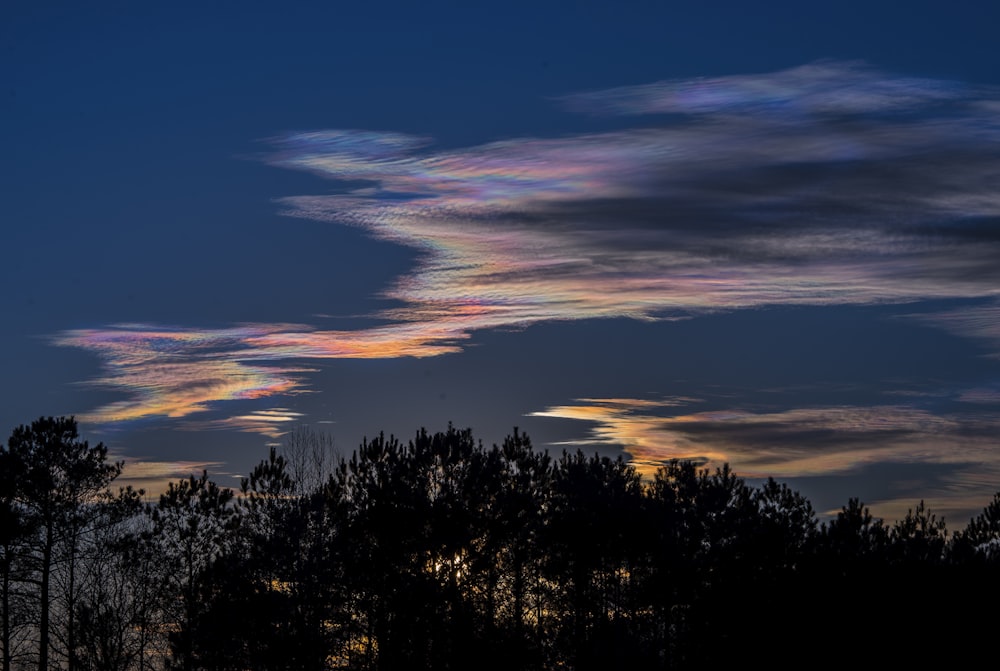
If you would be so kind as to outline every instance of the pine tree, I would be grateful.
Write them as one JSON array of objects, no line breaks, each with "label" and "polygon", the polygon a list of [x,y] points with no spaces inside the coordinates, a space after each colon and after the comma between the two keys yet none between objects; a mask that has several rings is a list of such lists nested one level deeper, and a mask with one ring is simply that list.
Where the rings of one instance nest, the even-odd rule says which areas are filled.
[{"label": "pine tree", "polygon": [[23,425],[14,430],[8,441],[5,459],[18,476],[12,487],[13,501],[26,520],[37,530],[30,549],[34,570],[31,582],[37,589],[38,629],[38,669],[48,671],[53,637],[52,611],[54,569],[59,565],[65,573],[66,581],[62,586],[65,608],[63,637],[68,669],[73,670],[76,639],[75,606],[77,553],[81,530],[95,510],[94,504],[100,495],[107,493],[110,483],[121,473],[122,463],[107,463],[107,447],[100,443],[94,446],[80,440],[76,420],[71,417],[41,417],[29,426]]}]

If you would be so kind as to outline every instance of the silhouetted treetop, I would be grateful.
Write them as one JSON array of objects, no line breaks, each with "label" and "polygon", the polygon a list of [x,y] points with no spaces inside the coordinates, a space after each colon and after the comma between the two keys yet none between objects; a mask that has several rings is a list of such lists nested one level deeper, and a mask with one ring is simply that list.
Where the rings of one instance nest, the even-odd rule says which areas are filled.
[{"label": "silhouetted treetop", "polygon": [[[964,530],[949,536],[944,521],[920,502],[890,526],[854,497],[822,525],[806,497],[771,478],[754,487],[725,465],[713,471],[685,461],[669,461],[645,481],[627,460],[578,451],[550,454],[517,428],[498,445],[484,446],[468,429],[418,430],[408,442],[380,433],[343,458],[329,452],[333,440],[304,430],[293,432],[285,448],[271,448],[235,490],[217,485],[206,472],[171,482],[156,503],[144,503],[133,489],[109,490],[123,466],[108,462],[106,448],[80,440],[73,418],[44,418],[16,430],[0,452],[0,604],[3,671],[50,669],[129,671],[291,671],[506,668],[531,670],[640,668],[671,669],[727,668],[756,655],[779,667],[856,664],[856,645],[817,646],[816,632],[839,630],[847,617],[891,640],[910,640],[914,620],[950,640],[991,635],[997,621],[979,607],[1000,595],[1000,492]],[[881,646],[863,660],[878,665],[966,665],[973,655],[918,646]]]}]

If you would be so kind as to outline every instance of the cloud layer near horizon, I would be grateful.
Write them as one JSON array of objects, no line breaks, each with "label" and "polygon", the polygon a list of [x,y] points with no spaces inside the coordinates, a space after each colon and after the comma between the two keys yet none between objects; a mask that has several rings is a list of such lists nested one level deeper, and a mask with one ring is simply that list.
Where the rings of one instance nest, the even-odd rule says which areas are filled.
[{"label": "cloud layer near horizon", "polygon": [[962,412],[943,413],[905,405],[855,406],[824,406],[767,411],[735,409],[705,410],[703,400],[683,398],[656,399],[580,399],[573,404],[553,407],[532,414],[539,417],[580,420],[590,424],[587,437],[556,444],[565,447],[588,448],[613,446],[622,448],[637,471],[649,477],[670,460],[691,460],[712,469],[727,463],[743,477],[788,479],[861,474],[866,468],[879,465],[948,465],[947,474],[940,476],[936,488],[923,483],[911,488],[899,482],[895,498],[869,502],[890,518],[900,516],[916,502],[910,498],[912,488],[933,499],[937,511],[965,511],[973,509],[994,492],[1000,473],[1000,457],[996,451],[996,436],[1000,427],[1000,416],[995,411],[964,408]]},{"label": "cloud layer near horizon", "polygon": [[[646,320],[684,318],[708,312],[764,306],[894,303],[933,299],[990,299],[1000,286],[1000,92],[951,82],[893,77],[855,64],[821,63],[769,74],[665,82],[573,95],[560,100],[570,108],[595,114],[615,114],[636,122],[631,128],[553,138],[516,138],[460,149],[439,150],[428,140],[396,133],[346,130],[299,133],[280,138],[269,162],[334,180],[337,193],[282,199],[286,214],[361,228],[380,240],[418,249],[419,262],[383,293],[398,306],[381,312],[378,327],[333,331],[306,325],[247,324],[226,329],[129,325],[62,333],[55,342],[92,351],[102,359],[106,373],[94,383],[125,393],[126,398],[90,412],[87,421],[109,423],[152,417],[184,418],[224,401],[305,392],[308,361],[317,359],[423,357],[457,352],[475,330],[522,327],[544,321],[623,317]],[[978,337],[992,327],[946,315],[940,325]],[[259,432],[268,419],[257,417],[250,428]],[[996,309],[980,313],[995,322]]]},{"label": "cloud layer near horizon", "polygon": [[992,450],[1000,418],[991,412],[959,415],[942,414],[903,405],[859,406],[832,406],[788,409],[775,412],[738,410],[696,410],[697,401],[618,399],[580,399],[576,405],[556,406],[537,412],[533,416],[583,420],[594,424],[588,438],[561,443],[570,446],[615,445],[623,447],[638,470],[649,475],[670,460],[690,460],[716,467],[728,462],[748,477],[802,477],[847,473],[872,463],[895,462],[967,463],[981,460],[980,450]]}]

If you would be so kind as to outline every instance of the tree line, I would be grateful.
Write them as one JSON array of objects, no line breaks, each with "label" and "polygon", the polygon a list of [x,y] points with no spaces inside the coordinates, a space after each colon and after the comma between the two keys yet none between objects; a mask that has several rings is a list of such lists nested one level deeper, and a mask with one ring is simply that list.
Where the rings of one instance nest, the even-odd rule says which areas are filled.
[{"label": "tree line", "polygon": [[962,530],[949,535],[945,523],[920,503],[892,525],[877,518],[854,498],[833,518],[821,524],[807,498],[772,479],[753,487],[724,467],[711,472],[690,462],[670,462],[645,482],[626,461],[576,452],[555,455],[533,448],[528,437],[516,429],[500,444],[485,448],[468,430],[420,431],[407,443],[384,435],[365,441],[347,458],[335,458],[329,437],[301,428],[279,450],[273,448],[236,491],[216,485],[206,474],[173,482],[154,504],[129,487],[113,489],[123,464],[108,461],[106,447],[81,440],[73,418],[43,418],[14,430],[0,454],[0,671],[66,669],[77,671],[411,669],[704,669],[756,659],[781,667],[827,664],[951,664],[974,659],[969,641],[986,641],[996,626],[990,611],[1000,586],[1000,493]]}]

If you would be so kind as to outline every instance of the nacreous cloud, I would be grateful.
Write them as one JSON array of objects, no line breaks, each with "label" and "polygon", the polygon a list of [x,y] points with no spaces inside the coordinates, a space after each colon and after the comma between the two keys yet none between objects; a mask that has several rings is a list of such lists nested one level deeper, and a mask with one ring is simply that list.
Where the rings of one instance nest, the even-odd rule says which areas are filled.
[{"label": "nacreous cloud", "polygon": [[[558,406],[535,412],[532,416],[583,420],[594,423],[589,439],[568,442],[564,445],[620,445],[630,456],[633,464],[643,474],[650,475],[670,460],[690,460],[714,466],[730,463],[747,477],[796,477],[847,473],[867,464],[897,461],[923,461],[968,463],[973,453],[968,445],[979,444],[983,450],[992,449],[994,433],[1000,422],[993,414],[958,419],[904,406],[836,406],[758,413],[739,410],[722,410],[695,412],[678,410],[676,400],[669,399],[659,403],[632,399],[581,399],[580,405]],[[943,436],[953,443],[964,443],[966,449],[940,450]]]},{"label": "nacreous cloud", "polygon": [[[878,464],[946,464],[950,467],[943,486],[929,493],[921,488],[921,495],[931,494],[936,510],[968,512],[994,493],[1000,473],[1000,457],[996,450],[996,436],[1000,426],[1000,417],[993,411],[940,414],[923,409],[894,405],[866,407],[846,406],[799,408],[770,412],[752,412],[738,409],[698,411],[697,402],[672,399],[657,401],[630,399],[581,399],[574,405],[551,407],[532,416],[582,420],[592,424],[587,438],[562,444],[575,447],[612,446],[623,448],[638,471],[649,477],[669,460],[692,460],[713,468],[728,463],[742,476],[790,478],[860,473],[866,467]],[[904,496],[893,500],[869,501],[890,517],[901,515],[915,502]]]},{"label": "nacreous cloud", "polygon": [[105,359],[108,373],[100,382],[130,393],[130,400],[97,410],[91,419],[108,421],[155,415],[183,416],[241,394],[274,395],[300,389],[302,370],[286,365],[290,360],[425,356],[457,351],[473,330],[522,326],[543,321],[619,317],[669,319],[713,311],[782,304],[856,304],[996,296],[1000,280],[1000,92],[935,80],[892,77],[854,64],[822,63],[771,74],[666,82],[582,94],[562,99],[571,109],[634,116],[634,128],[546,139],[518,138],[455,150],[436,150],[429,140],[394,133],[340,130],[294,134],[278,140],[272,164],[308,171],[342,184],[341,193],[283,199],[287,214],[360,227],[380,239],[420,250],[420,262],[383,293],[402,307],[384,311],[382,327],[356,331],[322,331],[307,327],[255,325],[224,331],[179,330],[162,349],[163,333],[145,327],[68,333],[59,342],[93,350]]}]

